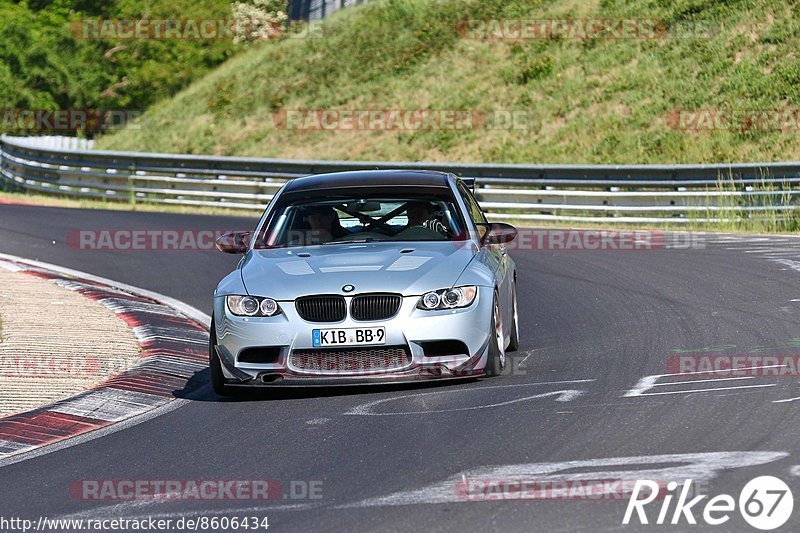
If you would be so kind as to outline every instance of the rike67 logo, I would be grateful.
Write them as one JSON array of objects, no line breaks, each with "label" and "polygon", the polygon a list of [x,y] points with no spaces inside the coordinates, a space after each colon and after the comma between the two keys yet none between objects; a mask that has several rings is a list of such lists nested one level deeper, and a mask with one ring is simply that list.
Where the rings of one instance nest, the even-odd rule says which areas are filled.
[{"label": "rike67 logo", "polygon": [[[794,502],[791,490],[782,480],[771,476],[760,476],[747,483],[738,495],[738,502],[733,496],[726,494],[717,495],[705,501],[708,495],[699,495],[689,499],[692,492],[692,480],[688,479],[679,487],[674,481],[667,484],[666,495],[659,491],[659,484],[650,480],[637,480],[630,498],[622,523],[627,526],[635,516],[639,524],[698,524],[696,513],[708,525],[716,526],[726,524],[737,510],[748,524],[760,530],[773,530],[785,524],[792,515]],[[649,517],[644,507],[658,500],[661,504],[656,520],[652,522],[652,512]]]}]

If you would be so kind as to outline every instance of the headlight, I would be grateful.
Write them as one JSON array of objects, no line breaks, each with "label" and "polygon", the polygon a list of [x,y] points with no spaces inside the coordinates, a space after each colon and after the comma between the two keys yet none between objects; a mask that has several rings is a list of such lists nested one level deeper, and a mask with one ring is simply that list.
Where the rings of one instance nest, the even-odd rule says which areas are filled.
[{"label": "headlight", "polygon": [[430,310],[437,310],[461,308],[466,307],[472,304],[477,294],[477,286],[463,286],[449,289],[443,289],[429,292],[422,296],[417,305],[417,309]]},{"label": "headlight", "polygon": [[273,299],[248,296],[229,295],[226,298],[227,309],[233,314],[237,316],[265,317],[274,316],[280,313],[281,310],[277,302]]}]

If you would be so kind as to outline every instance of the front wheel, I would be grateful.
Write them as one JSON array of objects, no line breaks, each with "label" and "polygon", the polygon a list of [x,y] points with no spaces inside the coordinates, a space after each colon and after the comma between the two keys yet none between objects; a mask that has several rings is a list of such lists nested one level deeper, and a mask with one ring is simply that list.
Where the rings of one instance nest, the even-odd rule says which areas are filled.
[{"label": "front wheel", "polygon": [[495,292],[491,324],[491,332],[489,342],[488,356],[486,370],[486,375],[492,377],[500,375],[505,367],[506,360],[504,346],[504,337],[498,296]]},{"label": "front wheel", "polygon": [[518,350],[520,344],[519,341],[519,329],[518,306],[516,285],[516,281],[514,281],[512,287],[512,322],[510,330],[510,341],[506,351],[511,352]]}]

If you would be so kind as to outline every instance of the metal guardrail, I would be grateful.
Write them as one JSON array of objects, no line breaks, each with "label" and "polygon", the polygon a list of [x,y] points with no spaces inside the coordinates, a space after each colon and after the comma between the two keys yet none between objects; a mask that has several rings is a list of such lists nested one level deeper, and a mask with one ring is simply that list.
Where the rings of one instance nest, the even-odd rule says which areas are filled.
[{"label": "metal guardrail", "polygon": [[643,223],[715,222],[741,216],[756,217],[769,212],[771,216],[783,216],[800,203],[800,162],[720,165],[493,165],[426,163],[315,161],[200,156],[49,148],[26,138],[0,136],[0,181],[20,189],[67,196],[134,202],[223,207],[238,209],[263,210],[276,191],[289,179],[305,175],[350,170],[393,169],[422,169],[448,171],[476,180],[476,195],[492,219],[503,219]]},{"label": "metal guardrail", "polygon": [[32,137],[23,137],[24,141],[27,145],[42,148],[55,148],[74,151],[83,151],[93,149],[95,142],[94,140],[82,138],[65,136],[49,135],[43,135]]}]

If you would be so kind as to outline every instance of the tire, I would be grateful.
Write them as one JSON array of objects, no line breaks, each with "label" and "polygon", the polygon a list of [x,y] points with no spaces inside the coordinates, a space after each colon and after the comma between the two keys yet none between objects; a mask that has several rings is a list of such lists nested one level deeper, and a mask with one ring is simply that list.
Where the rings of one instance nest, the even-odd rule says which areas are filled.
[{"label": "tire", "polygon": [[506,348],[506,352],[513,352],[519,350],[519,332],[518,309],[516,282],[514,280],[512,288],[512,321],[510,335],[510,341],[508,347]]},{"label": "tire", "polygon": [[209,363],[211,383],[214,391],[217,395],[232,397],[237,396],[237,392],[234,388],[227,385],[226,380],[222,372],[222,368],[220,360],[214,348],[216,341],[216,336],[214,323],[214,319],[212,316],[212,323],[209,335]]},{"label": "tire", "polygon": [[504,337],[502,331],[502,327],[501,316],[499,308],[499,299],[495,292],[493,304],[493,310],[490,325],[490,336],[486,369],[486,375],[490,377],[500,376],[505,366]]}]

